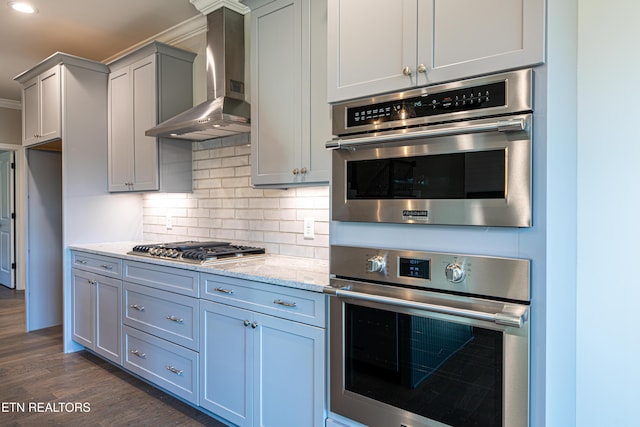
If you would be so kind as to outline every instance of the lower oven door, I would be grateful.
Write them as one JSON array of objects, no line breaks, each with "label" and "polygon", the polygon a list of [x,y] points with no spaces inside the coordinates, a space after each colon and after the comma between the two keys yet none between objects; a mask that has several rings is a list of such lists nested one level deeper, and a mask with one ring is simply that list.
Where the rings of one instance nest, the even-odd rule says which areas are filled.
[{"label": "lower oven door", "polygon": [[528,306],[485,301],[473,298],[442,296],[420,291],[420,295],[432,294],[425,299],[404,288],[401,294],[412,299],[374,295],[357,291],[339,291],[330,300],[330,411],[372,427],[499,426],[519,427],[528,425],[529,367],[529,335]]}]

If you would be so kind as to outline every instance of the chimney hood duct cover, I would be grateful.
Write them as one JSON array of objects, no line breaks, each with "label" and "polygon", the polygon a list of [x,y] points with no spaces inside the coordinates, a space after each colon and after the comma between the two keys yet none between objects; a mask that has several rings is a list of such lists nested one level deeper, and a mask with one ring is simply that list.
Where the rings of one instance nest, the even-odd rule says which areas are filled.
[{"label": "chimney hood duct cover", "polygon": [[207,15],[207,50],[206,54],[207,97],[206,101],[145,131],[146,136],[175,138],[193,141],[199,141],[250,132],[250,106],[245,100],[244,67],[244,16],[230,9],[223,7]]}]

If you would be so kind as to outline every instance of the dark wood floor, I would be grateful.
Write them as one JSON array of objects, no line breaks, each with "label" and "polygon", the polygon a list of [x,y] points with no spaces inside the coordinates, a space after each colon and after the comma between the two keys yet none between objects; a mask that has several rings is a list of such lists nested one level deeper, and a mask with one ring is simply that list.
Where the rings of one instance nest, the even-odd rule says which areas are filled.
[{"label": "dark wood floor", "polygon": [[0,285],[0,426],[65,426],[203,426],[224,427],[224,425],[197,410],[141,381],[86,351],[69,354],[62,354],[62,327],[49,328],[29,333],[24,332],[24,292],[12,290]]}]

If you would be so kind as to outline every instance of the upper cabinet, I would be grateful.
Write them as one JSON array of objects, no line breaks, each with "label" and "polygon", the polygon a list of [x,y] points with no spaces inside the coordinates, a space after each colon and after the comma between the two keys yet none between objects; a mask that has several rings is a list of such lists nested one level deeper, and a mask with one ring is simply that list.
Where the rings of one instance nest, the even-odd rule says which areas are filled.
[{"label": "upper cabinet", "polygon": [[192,64],[196,54],[157,42],[153,42],[109,64],[110,70],[108,96],[108,140],[109,192],[140,191],[192,192],[192,147],[189,141],[145,136],[145,130],[193,106],[193,85]]},{"label": "upper cabinet", "polygon": [[538,64],[544,62],[544,27],[545,23],[544,0],[401,0],[390,2],[383,0],[328,0],[328,101],[332,102],[420,86]]},{"label": "upper cabinet", "polygon": [[326,99],[326,0],[243,0],[251,9],[251,123],[252,185],[286,187],[305,184],[325,184],[329,182],[330,156],[324,145],[331,137],[330,108]]},{"label": "upper cabinet", "polygon": [[62,137],[61,128],[61,88],[60,65],[58,64],[23,83],[22,95],[23,103],[22,131],[23,139],[23,146],[29,146],[51,141]]}]

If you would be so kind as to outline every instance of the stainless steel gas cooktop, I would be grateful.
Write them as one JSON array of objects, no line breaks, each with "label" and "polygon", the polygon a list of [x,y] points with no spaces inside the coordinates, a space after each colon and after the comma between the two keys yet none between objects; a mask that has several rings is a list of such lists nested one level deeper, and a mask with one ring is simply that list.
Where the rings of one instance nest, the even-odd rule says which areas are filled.
[{"label": "stainless steel gas cooktop", "polygon": [[260,256],[265,254],[265,249],[263,248],[239,245],[232,244],[228,242],[209,241],[205,242],[189,241],[178,242],[136,245],[128,254],[146,257],[165,259],[199,265],[206,265],[213,264],[225,261],[231,261],[236,260],[241,257],[247,258]]}]

